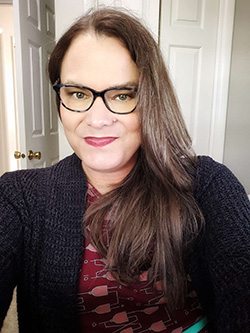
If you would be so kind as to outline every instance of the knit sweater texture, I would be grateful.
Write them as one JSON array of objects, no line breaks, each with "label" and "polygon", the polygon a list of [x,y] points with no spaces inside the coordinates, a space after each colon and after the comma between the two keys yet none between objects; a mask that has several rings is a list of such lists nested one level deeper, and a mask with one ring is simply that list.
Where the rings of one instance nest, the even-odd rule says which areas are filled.
[{"label": "knit sweater texture", "polygon": [[[8,173],[0,178],[0,328],[12,298],[13,289],[17,286],[17,295],[19,326],[20,332],[46,332],[56,333],[77,332],[78,327],[77,304],[78,281],[82,260],[84,241],[82,230],[82,224],[86,203],[87,181],[81,166],[81,162],[74,153],[51,168],[24,170]],[[194,195],[205,218],[205,230],[194,248],[188,266],[188,270],[204,309],[216,332],[245,333],[250,332],[250,204],[244,189],[233,174],[224,166],[207,157],[199,157],[196,170]]]}]

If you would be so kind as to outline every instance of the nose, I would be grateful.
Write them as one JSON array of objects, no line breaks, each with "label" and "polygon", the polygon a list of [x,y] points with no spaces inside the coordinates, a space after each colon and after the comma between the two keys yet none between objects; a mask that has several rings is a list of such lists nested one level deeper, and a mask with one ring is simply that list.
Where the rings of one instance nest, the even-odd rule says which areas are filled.
[{"label": "nose", "polygon": [[104,102],[100,96],[98,96],[95,100],[91,108],[86,112],[85,116],[85,120],[88,125],[97,128],[101,128],[104,126],[109,126],[113,124],[116,120],[114,114],[108,110],[104,103]]}]

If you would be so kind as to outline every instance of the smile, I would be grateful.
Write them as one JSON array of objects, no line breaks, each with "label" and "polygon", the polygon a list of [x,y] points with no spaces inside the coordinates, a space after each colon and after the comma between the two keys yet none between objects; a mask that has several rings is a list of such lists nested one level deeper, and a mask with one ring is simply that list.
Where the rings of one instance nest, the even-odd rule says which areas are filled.
[{"label": "smile", "polygon": [[118,138],[116,137],[85,137],[84,139],[87,144],[96,147],[102,147],[112,143],[113,142]]}]

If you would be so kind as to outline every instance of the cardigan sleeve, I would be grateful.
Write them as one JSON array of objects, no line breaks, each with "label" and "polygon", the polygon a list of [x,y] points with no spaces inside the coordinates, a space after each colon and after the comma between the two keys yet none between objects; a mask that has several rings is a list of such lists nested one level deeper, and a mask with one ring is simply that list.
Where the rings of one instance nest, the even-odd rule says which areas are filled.
[{"label": "cardigan sleeve", "polygon": [[12,298],[13,290],[17,284],[19,274],[21,267],[22,245],[23,222],[27,217],[28,213],[26,203],[23,197],[22,190],[19,185],[18,172],[15,172],[6,174],[0,178],[0,327],[2,326],[4,318],[6,314]]},{"label": "cardigan sleeve", "polygon": [[205,309],[217,332],[250,332],[250,202],[243,187],[232,173],[224,166],[207,157],[203,157],[198,161],[197,176],[197,182],[195,195],[205,219],[205,223],[204,232],[198,244],[190,266],[190,271],[198,293]]}]

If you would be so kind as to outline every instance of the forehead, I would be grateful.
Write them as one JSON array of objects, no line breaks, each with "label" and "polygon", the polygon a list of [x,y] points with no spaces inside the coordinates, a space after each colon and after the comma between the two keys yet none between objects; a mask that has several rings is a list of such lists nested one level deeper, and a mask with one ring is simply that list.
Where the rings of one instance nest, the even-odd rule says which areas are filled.
[{"label": "forehead", "polygon": [[61,74],[61,82],[66,83],[76,83],[85,85],[97,89],[104,89],[110,86],[123,84],[125,82],[138,82],[138,71],[136,65],[133,61],[128,50],[126,48],[118,39],[112,37],[102,36],[98,36],[93,33],[89,33],[77,36],[73,41],[67,51],[62,61]]}]

